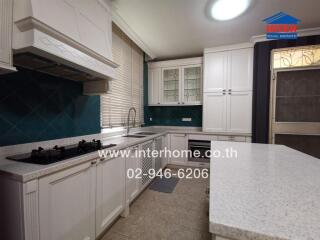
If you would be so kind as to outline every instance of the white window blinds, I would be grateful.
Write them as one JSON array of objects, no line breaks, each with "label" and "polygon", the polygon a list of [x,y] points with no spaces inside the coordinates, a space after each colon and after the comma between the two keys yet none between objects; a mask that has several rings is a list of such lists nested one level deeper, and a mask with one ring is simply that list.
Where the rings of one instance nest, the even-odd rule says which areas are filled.
[{"label": "white window blinds", "polygon": [[110,82],[110,91],[105,95],[101,95],[101,117],[102,127],[106,128],[124,126],[126,125],[128,111],[130,107],[135,107],[137,112],[136,121],[136,126],[143,124],[143,52],[122,32],[115,26],[113,26],[112,46],[113,54],[113,60],[120,65],[115,71],[115,80]]}]

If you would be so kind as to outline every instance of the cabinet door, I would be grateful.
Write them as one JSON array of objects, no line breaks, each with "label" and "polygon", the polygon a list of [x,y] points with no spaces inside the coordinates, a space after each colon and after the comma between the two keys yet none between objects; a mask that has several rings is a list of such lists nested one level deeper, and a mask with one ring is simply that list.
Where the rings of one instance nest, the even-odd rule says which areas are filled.
[{"label": "cabinet door", "polygon": [[50,175],[39,180],[39,205],[40,239],[45,240],[77,239],[82,240],[95,240],[95,191],[96,167],[91,165],[91,163],[86,163],[67,170]]},{"label": "cabinet door", "polygon": [[11,64],[11,45],[12,25],[12,8],[13,0],[0,0],[0,52],[0,66],[1,66],[3,62],[6,66],[7,65]]},{"label": "cabinet door", "polygon": [[161,104],[160,95],[160,87],[161,73],[161,69],[159,68],[154,68],[156,69],[149,68],[148,87],[148,101],[149,105]]},{"label": "cabinet door", "polygon": [[136,147],[130,148],[130,155],[126,160],[126,197],[127,205],[133,201],[137,195],[138,195],[141,183],[140,179],[135,177],[135,174],[136,176],[138,170],[136,169],[141,169],[141,165],[140,164],[141,162],[139,157],[137,154],[138,150],[139,150],[138,146],[134,146]]},{"label": "cabinet door", "polygon": [[120,157],[116,158],[102,162],[97,166],[97,189],[96,194],[97,198],[96,217],[96,230],[97,236],[106,229],[115,218],[118,217],[123,210],[125,206],[125,159]]},{"label": "cabinet door", "polygon": [[148,185],[151,181],[153,179],[150,179],[149,175],[149,171],[150,169],[154,169],[155,164],[154,163],[154,159],[152,156],[151,152],[152,152],[154,148],[154,144],[153,141],[148,141],[148,142],[141,144],[141,149],[144,153],[141,157],[141,167],[142,171],[141,178],[141,188],[139,189],[142,189]]},{"label": "cabinet door", "polygon": [[251,133],[252,105],[252,92],[233,92],[228,94],[228,125],[227,127],[229,132],[250,133]]},{"label": "cabinet door", "polygon": [[204,84],[203,88],[204,92],[220,92],[226,89],[227,87],[227,79],[228,61],[229,51],[223,51],[225,52],[207,53],[204,56]]},{"label": "cabinet door", "polygon": [[228,91],[251,91],[252,89],[253,67],[253,49],[251,48],[244,48],[246,49],[233,50],[230,54],[230,68],[229,72]]},{"label": "cabinet door", "polygon": [[226,131],[226,117],[227,99],[227,95],[224,93],[206,93],[204,94],[203,103],[203,127],[204,131],[215,132],[221,132]]},{"label": "cabinet door", "polygon": [[[170,163],[173,164],[182,165],[186,165],[187,160],[187,156],[182,156],[181,151],[186,150],[188,149],[187,138],[186,134],[171,134],[171,148],[170,146],[172,155],[170,159]],[[173,154],[173,151],[179,151],[180,156],[178,157],[174,157],[177,155]]]},{"label": "cabinet door", "polygon": [[155,170],[156,172],[160,170],[162,167],[162,160],[163,156],[160,155],[161,151],[162,149],[163,151],[163,145],[164,145],[163,141],[163,137],[161,137],[163,136],[156,138],[154,142],[155,146],[155,148],[154,146],[155,150],[159,153],[158,154],[155,158]]},{"label": "cabinet door", "polygon": [[181,104],[191,105],[195,104],[199,104],[201,103],[202,83],[201,85],[202,79],[202,72],[201,65],[190,65],[192,66],[188,66],[182,67],[182,82],[181,80],[182,87],[181,85],[182,92],[181,97],[182,95],[182,100]]},{"label": "cabinet door", "polygon": [[181,75],[179,66],[175,68],[166,68],[162,69],[162,103],[165,104],[180,104],[180,75]]}]

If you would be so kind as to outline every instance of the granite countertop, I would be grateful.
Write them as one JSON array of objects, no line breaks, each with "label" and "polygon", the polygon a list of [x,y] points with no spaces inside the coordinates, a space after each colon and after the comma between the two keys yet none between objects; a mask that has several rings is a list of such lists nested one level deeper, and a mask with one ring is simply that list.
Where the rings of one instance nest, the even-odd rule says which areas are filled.
[{"label": "granite countertop", "polygon": [[222,142],[212,141],[212,148],[224,152],[226,148],[231,148],[237,151],[237,158],[216,158],[212,157],[210,167],[210,212],[209,216],[210,226],[210,232],[216,235],[237,240],[279,240],[285,239],[308,240],[320,240],[320,160],[305,154],[281,145]]},{"label": "granite countertop", "polygon": [[[43,165],[31,164],[19,162],[8,160],[4,158],[10,154],[4,156],[0,156],[0,175],[4,175],[13,179],[24,182],[30,181],[32,180],[79,164],[93,160],[99,157],[97,152],[87,154],[48,165]],[[131,132],[132,135],[136,132],[147,131],[151,131],[158,134],[148,136],[143,138],[131,138],[123,137],[123,134],[117,135],[110,137],[106,137],[106,134],[100,134],[99,137],[104,145],[111,144],[117,144],[117,146],[107,150],[118,150],[127,148],[131,146],[139,144],[155,138],[169,133],[186,134],[216,135],[250,136],[250,134],[238,134],[222,133],[202,132],[201,128],[179,127],[145,127],[143,128],[138,128]],[[21,154],[25,152],[15,152],[9,155]],[[42,145],[41,141],[40,143],[34,143],[37,144],[35,148]],[[56,143],[59,145],[61,143]],[[55,144],[51,145],[54,146]]]}]

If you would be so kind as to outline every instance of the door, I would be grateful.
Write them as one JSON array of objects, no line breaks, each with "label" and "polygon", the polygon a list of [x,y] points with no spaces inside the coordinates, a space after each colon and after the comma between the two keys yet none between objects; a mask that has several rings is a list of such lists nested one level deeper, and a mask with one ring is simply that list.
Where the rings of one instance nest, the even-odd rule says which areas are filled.
[{"label": "door", "polygon": [[203,102],[203,129],[204,131],[213,132],[225,132],[227,127],[226,122],[227,97],[226,93],[220,92],[222,93],[204,93]]},{"label": "door", "polygon": [[135,177],[135,174],[137,174],[137,169],[141,169],[141,165],[140,164],[141,162],[139,157],[137,153],[138,153],[139,148],[140,147],[137,146],[130,148],[130,155],[126,160],[126,197],[127,205],[133,201],[137,195],[138,195],[141,183],[141,179]]},{"label": "door", "polygon": [[275,77],[272,82],[272,118],[270,119],[271,123],[271,143],[283,144],[318,158],[320,158],[320,102],[320,68],[300,68],[298,69],[289,69],[279,70],[275,72]]},{"label": "door", "polygon": [[229,51],[223,51],[225,52],[207,53],[204,56],[204,83],[203,89],[205,93],[210,92],[221,92],[227,88],[227,79],[228,61]]},{"label": "door", "polygon": [[193,65],[189,66],[186,66],[182,67],[182,82],[181,80],[182,87],[181,85],[182,92],[181,97],[182,95],[182,102],[180,103],[187,105],[192,105],[201,104],[202,88],[201,84],[202,80],[202,70],[201,65]]},{"label": "door", "polygon": [[247,133],[251,133],[252,111],[252,92],[229,92],[227,96],[227,110],[228,108],[227,117],[228,121],[227,122],[227,131],[230,132]]},{"label": "door", "polygon": [[96,203],[97,204],[96,211],[96,232],[97,236],[106,229],[115,218],[118,217],[123,210],[125,206],[125,159],[121,157],[102,161],[97,167],[97,189],[96,194],[97,198]]},{"label": "door", "polygon": [[244,48],[246,49],[242,49],[234,50],[230,51],[230,61],[228,83],[227,91],[252,91],[253,66],[253,49],[251,48]]},{"label": "door", "polygon": [[160,87],[161,73],[161,69],[159,68],[149,68],[149,80],[148,93],[149,93],[148,97],[149,105],[154,105],[159,104],[161,103],[160,96]]},{"label": "door", "polygon": [[187,156],[182,154],[181,155],[182,151],[186,151],[188,147],[187,146],[187,138],[186,134],[171,134],[171,141],[170,139],[171,145],[171,153],[172,155],[170,159],[170,163],[173,164],[182,165],[186,165],[187,160]]},{"label": "door", "polygon": [[180,94],[181,89],[180,88],[180,75],[181,77],[180,68],[178,67],[174,67],[170,68],[163,68],[162,71],[162,99],[163,104],[179,104],[181,103]]},{"label": "door", "polygon": [[89,240],[95,240],[95,193],[96,167],[90,163],[85,163],[69,169],[44,177],[39,180],[39,206],[40,240],[57,240],[66,239]]}]

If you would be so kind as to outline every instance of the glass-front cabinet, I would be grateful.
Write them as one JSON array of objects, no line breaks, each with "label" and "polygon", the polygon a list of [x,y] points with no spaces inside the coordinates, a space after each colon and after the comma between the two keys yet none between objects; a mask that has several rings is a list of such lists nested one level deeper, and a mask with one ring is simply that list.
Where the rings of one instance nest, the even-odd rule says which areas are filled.
[{"label": "glass-front cabinet", "polygon": [[179,85],[180,79],[180,69],[178,68],[167,68],[163,69],[163,78],[162,76],[163,84],[163,103],[168,104],[173,104],[180,103],[180,83]]},{"label": "glass-front cabinet", "polygon": [[202,57],[198,57],[193,58],[173,60],[154,62],[148,63],[148,106],[162,105],[164,106],[173,105],[202,105]]},{"label": "glass-front cabinet", "polygon": [[183,75],[183,79],[182,83],[183,87],[183,95],[182,104],[200,104],[201,100],[201,80],[202,72],[201,65],[196,65],[192,66],[187,66],[182,68]]}]

